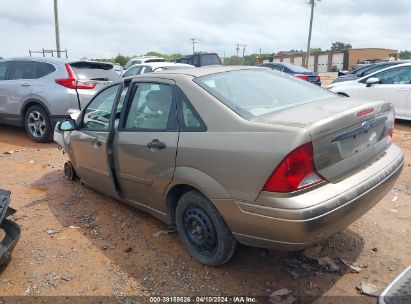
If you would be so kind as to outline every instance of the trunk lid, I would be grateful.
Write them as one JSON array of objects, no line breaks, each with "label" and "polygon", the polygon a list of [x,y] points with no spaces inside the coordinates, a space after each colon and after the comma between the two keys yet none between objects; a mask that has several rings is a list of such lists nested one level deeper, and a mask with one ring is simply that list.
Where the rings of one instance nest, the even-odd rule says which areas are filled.
[{"label": "trunk lid", "polygon": [[344,98],[339,102],[334,98],[309,103],[286,109],[255,118],[251,121],[292,126],[308,129],[312,138],[313,150],[315,166],[318,173],[331,182],[336,182],[353,173],[360,170],[366,166],[386,149],[389,142],[387,138],[394,119],[392,104],[383,101],[363,103],[365,101]]}]

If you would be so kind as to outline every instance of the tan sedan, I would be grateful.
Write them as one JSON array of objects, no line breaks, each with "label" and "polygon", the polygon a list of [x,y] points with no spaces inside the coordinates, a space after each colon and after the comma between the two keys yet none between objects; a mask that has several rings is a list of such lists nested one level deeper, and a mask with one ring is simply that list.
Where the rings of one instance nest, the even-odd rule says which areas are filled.
[{"label": "tan sedan", "polygon": [[182,240],[191,255],[201,263],[214,266],[222,265],[232,257],[238,241],[244,244],[269,248],[297,250],[310,246],[349,225],[373,206],[391,189],[403,166],[403,152],[391,142],[394,120],[393,106],[389,103],[380,101],[368,102],[344,98],[296,78],[264,68],[219,66],[147,74],[110,85],[99,92],[77,118],[64,121],[56,126],[54,138],[68,154],[72,164],[67,164],[66,171],[69,176],[78,175],[82,182],[95,189],[147,212],[169,224],[175,225]]}]

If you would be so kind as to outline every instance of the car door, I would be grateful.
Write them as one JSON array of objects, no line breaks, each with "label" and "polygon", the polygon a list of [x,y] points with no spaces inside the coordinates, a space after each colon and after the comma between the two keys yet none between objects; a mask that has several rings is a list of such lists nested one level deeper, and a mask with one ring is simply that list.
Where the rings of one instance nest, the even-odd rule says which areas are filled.
[{"label": "car door", "polygon": [[1,105],[2,111],[7,114],[18,115],[20,114],[21,107],[24,102],[29,99],[33,86],[35,82],[36,74],[36,67],[37,63],[35,61],[25,60],[21,60],[17,61],[11,61],[11,66],[7,76],[6,80],[3,80],[2,90]]},{"label": "car door", "polygon": [[106,88],[97,94],[91,101],[84,110],[80,129],[73,130],[70,136],[70,141],[68,144],[68,152],[78,175],[84,183],[95,189],[107,194],[115,197],[117,194],[112,177],[108,159],[108,143],[110,127],[110,120],[116,111],[113,108],[122,87],[119,83]]},{"label": "car door", "polygon": [[379,79],[379,83],[370,85],[365,85],[366,79],[360,81],[364,83],[359,90],[359,97],[372,100],[384,100],[393,103],[395,110],[396,116],[401,117],[405,117],[407,112],[407,106],[409,98],[411,86],[411,66],[407,66],[403,67],[397,67],[371,75],[370,77],[375,77]]},{"label": "car door", "polygon": [[132,86],[127,103],[122,112],[118,129],[114,136],[113,144],[115,168],[122,196],[132,204],[142,207],[146,207],[147,212],[154,211],[164,215],[166,211],[162,199],[165,188],[172,180],[174,173],[178,139],[177,115],[175,101],[173,97],[173,82],[160,82],[137,82]]}]

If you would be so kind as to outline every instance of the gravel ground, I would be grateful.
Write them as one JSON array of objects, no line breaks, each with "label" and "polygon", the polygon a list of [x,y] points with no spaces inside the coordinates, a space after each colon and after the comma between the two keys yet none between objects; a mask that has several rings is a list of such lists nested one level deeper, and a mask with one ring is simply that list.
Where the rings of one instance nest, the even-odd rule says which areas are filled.
[{"label": "gravel ground", "polygon": [[[86,295],[93,296],[208,295],[228,295],[269,296],[274,291],[284,288],[292,294],[281,297],[284,303],[298,302],[335,303],[376,303],[376,298],[358,294],[356,288],[361,282],[373,284],[380,289],[387,285],[402,269],[411,264],[411,245],[409,241],[411,222],[411,122],[397,122],[393,141],[402,148],[406,155],[405,168],[394,189],[375,207],[359,220],[343,231],[324,241],[316,252],[304,254],[280,252],[243,246],[239,247],[233,259],[223,267],[213,268],[202,266],[190,258],[176,234],[163,234],[155,236],[157,232],[166,228],[164,224],[150,216],[64,178],[62,168],[66,158],[54,143],[46,144],[35,144],[28,139],[23,129],[0,125],[0,161],[2,172],[0,176],[0,187],[13,191],[11,206],[19,211],[12,217],[22,228],[21,238],[13,253],[13,257],[9,265],[0,269],[0,296],[32,295],[39,296]],[[324,267],[306,257],[311,255],[323,256]],[[341,259],[348,265],[353,265],[351,269],[344,265]]]}]

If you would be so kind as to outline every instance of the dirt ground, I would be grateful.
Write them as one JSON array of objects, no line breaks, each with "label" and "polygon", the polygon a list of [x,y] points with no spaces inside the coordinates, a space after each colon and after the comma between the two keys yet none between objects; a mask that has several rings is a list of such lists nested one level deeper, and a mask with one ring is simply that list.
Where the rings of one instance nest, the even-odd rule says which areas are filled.
[{"label": "dirt ground", "polygon": [[[164,224],[150,216],[80,185],[78,181],[69,181],[64,178],[62,167],[66,159],[55,143],[45,144],[35,144],[28,139],[23,129],[0,125],[0,187],[12,191],[12,207],[19,211],[12,217],[22,228],[21,238],[14,251],[9,265],[0,269],[0,296],[31,295],[64,295],[115,296],[129,295],[140,296],[159,295],[178,296],[197,295],[232,295],[266,296],[281,288],[289,289],[298,302],[333,303],[376,303],[376,298],[358,294],[356,287],[363,281],[383,288],[400,272],[411,263],[411,173],[411,123],[398,121],[396,127],[393,141],[405,151],[405,167],[394,189],[375,207],[351,226],[322,243],[321,256],[329,256],[340,268],[335,272],[329,272],[301,260],[301,254],[280,252],[243,246],[239,246],[233,259],[223,267],[213,268],[202,266],[190,258],[176,234],[153,235],[157,232],[166,228]],[[351,273],[340,261],[340,257],[350,263],[359,262],[361,273]]]}]

